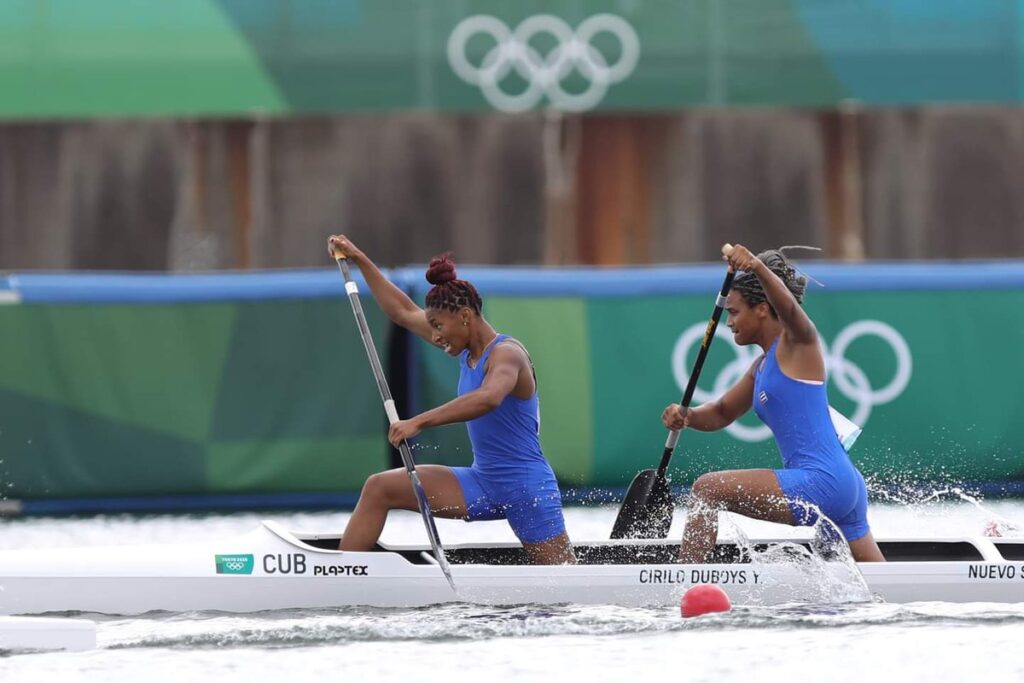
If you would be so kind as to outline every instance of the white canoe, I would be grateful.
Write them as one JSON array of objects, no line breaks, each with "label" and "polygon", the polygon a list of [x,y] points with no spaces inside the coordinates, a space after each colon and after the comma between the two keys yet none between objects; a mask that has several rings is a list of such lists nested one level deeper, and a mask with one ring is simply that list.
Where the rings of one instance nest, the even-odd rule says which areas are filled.
[{"label": "white canoe", "polygon": [[[488,604],[579,603],[628,605],[675,605],[690,585],[708,583],[723,587],[735,604],[772,604],[856,599],[859,573],[843,562],[818,560],[747,561],[734,543],[720,543],[718,564],[684,565],[673,562],[679,541],[608,541],[575,544],[581,563],[573,566],[534,566],[526,564],[518,544],[465,544],[446,547],[457,591],[451,589],[425,546],[390,546],[374,552],[337,552],[338,534],[294,534],[272,522],[264,522],[255,532],[211,544],[46,548],[0,551],[0,615],[75,611],[130,615],[156,610],[249,612],[276,609],[357,606],[408,607],[456,601]],[[891,539],[879,543],[890,562],[858,565],[870,592],[885,601],[1024,602],[1024,540],[979,538]],[[775,541],[755,541],[755,547],[765,548]]]}]

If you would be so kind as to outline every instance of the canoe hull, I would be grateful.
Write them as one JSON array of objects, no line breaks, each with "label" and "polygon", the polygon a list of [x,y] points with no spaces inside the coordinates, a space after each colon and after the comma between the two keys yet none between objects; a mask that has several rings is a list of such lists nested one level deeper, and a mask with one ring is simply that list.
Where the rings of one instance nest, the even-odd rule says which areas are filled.
[{"label": "canoe hull", "polygon": [[718,584],[736,604],[768,605],[797,602],[834,602],[878,598],[895,603],[937,600],[955,602],[1024,602],[1024,561],[1006,560],[981,540],[975,561],[909,561],[859,565],[859,571],[848,564],[811,559],[793,562],[692,565],[624,562],[567,566],[536,566],[517,564],[452,564],[457,591],[453,591],[425,549],[404,548],[389,552],[342,552],[323,547],[268,522],[253,533],[226,542],[201,546],[120,546],[74,549],[35,549],[0,552],[0,614],[35,614],[74,611],[129,615],[161,610],[177,612],[205,610],[244,612],[296,608],[329,608],[350,606],[413,607],[454,601],[492,604],[560,603],[676,606],[687,588],[698,583]]}]

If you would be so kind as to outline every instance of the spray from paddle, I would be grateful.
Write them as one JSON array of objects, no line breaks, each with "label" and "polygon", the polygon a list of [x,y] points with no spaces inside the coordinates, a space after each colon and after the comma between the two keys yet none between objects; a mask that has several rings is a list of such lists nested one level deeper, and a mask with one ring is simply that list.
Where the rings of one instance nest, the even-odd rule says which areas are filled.
[{"label": "spray from paddle", "polygon": [[974,506],[989,519],[984,528],[984,535],[990,537],[1017,536],[1024,528],[1021,524],[1004,517],[982,505],[981,499],[970,494],[958,487],[950,487],[945,489],[934,491],[919,502],[923,504],[946,496],[955,497]]},{"label": "spray from paddle", "polygon": [[[950,500],[968,503],[986,518],[982,521],[981,533],[988,537],[1018,537],[1024,535],[1024,523],[1010,519],[996,512],[985,505],[980,494],[968,490],[958,485],[947,485],[940,488],[931,488],[927,482],[904,482],[895,489],[888,485],[880,485],[868,480],[869,491],[883,501],[894,503],[906,508],[920,508],[923,514],[928,514],[927,510],[932,505],[940,505]],[[947,514],[941,510],[932,514]]]},{"label": "spray from paddle", "polygon": [[759,548],[738,525],[731,514],[720,515],[720,538],[728,537],[735,541],[741,561],[750,563],[753,567],[782,564],[800,568],[801,582],[788,585],[792,602],[821,604],[871,602],[875,599],[859,567],[853,558],[848,545],[836,525],[811,504],[803,504],[809,509],[808,514],[815,514],[818,521],[810,528],[812,535],[809,541],[781,541]]}]

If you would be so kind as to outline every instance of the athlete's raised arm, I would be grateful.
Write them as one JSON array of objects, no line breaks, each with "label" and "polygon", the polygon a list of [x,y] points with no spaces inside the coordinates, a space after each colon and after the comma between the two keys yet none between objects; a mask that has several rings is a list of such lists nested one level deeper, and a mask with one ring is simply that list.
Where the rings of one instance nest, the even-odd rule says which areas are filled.
[{"label": "athlete's raised arm", "polygon": [[433,334],[424,311],[407,295],[389,280],[384,275],[368,256],[352,243],[350,239],[343,235],[331,235],[328,240],[328,252],[334,259],[341,255],[359,268],[379,306],[393,322],[405,328],[429,342],[433,343]]},{"label": "athlete's raised arm", "polygon": [[755,274],[761,284],[768,302],[774,310],[786,333],[790,342],[797,344],[818,344],[817,330],[812,321],[782,279],[770,269],[763,261],[752,254],[747,248],[737,244],[724,258],[734,270]]}]

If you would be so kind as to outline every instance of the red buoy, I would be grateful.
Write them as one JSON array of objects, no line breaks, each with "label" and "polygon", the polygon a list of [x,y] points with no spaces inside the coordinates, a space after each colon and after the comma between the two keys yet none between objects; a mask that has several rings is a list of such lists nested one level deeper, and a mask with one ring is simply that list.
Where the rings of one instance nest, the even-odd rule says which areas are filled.
[{"label": "red buoy", "polygon": [[680,609],[682,617],[693,617],[716,612],[729,612],[732,606],[726,592],[717,586],[708,584],[698,584],[687,590],[681,599]]}]

